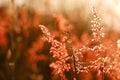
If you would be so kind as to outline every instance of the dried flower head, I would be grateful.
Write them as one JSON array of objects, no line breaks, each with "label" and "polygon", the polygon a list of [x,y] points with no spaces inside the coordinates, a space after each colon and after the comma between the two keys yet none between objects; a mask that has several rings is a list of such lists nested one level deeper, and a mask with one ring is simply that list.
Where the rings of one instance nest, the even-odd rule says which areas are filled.
[{"label": "dried flower head", "polygon": [[60,75],[64,73],[64,71],[69,71],[70,67],[70,64],[66,62],[69,60],[68,52],[67,54],[66,46],[64,42],[66,39],[66,38],[65,36],[61,42],[54,39],[54,37],[52,35],[45,26],[41,25],[40,26],[40,27],[42,31],[45,35],[46,36],[46,40],[51,44],[50,52],[52,55],[52,56],[55,60],[55,62],[51,63],[50,66],[51,67],[55,70],[54,71],[53,70],[54,74]]},{"label": "dried flower head", "polygon": [[95,10],[93,6],[93,20],[91,21],[92,35],[93,39],[91,40],[94,41],[98,42],[104,37],[103,28],[103,27],[100,23],[100,19],[97,15],[96,11]]}]

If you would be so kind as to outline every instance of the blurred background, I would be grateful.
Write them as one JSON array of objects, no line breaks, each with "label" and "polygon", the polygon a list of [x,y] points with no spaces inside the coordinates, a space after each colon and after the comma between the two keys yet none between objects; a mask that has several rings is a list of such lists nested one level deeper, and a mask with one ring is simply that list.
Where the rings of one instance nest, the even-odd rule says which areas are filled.
[{"label": "blurred background", "polygon": [[[119,25],[120,17],[120,1],[118,0],[0,0],[0,80],[55,80],[54,76],[52,75],[52,71],[49,67],[49,65],[52,61],[52,57],[49,53],[50,46],[47,42],[42,39],[42,33],[38,26],[41,24],[47,26],[50,31],[51,32],[57,36],[55,37],[59,40],[60,39],[62,35],[61,34],[62,32],[67,31],[67,28],[70,24],[73,36],[73,42],[77,48],[81,45],[77,45],[82,41],[85,45],[85,41],[89,41],[89,36],[91,32],[90,25],[90,24],[92,17],[92,6],[94,6],[101,20],[102,25],[104,25],[105,31],[108,35],[112,36],[113,39],[120,37],[120,23]],[[88,80],[90,79],[85,79]]]}]

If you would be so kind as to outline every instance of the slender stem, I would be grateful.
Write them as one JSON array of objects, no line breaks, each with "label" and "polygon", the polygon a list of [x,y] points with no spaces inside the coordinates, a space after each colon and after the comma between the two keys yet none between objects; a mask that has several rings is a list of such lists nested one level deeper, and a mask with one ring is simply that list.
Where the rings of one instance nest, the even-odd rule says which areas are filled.
[{"label": "slender stem", "polygon": [[102,70],[102,80],[104,80],[104,72]]},{"label": "slender stem", "polygon": [[76,80],[78,80],[77,73],[76,65],[75,56],[73,54],[73,60],[74,64],[75,76]]},{"label": "slender stem", "polygon": [[74,67],[75,73],[74,71],[75,79],[76,80],[78,80],[77,71],[76,64],[76,60],[74,55],[75,51],[73,48],[73,45],[71,37],[71,30],[69,25],[68,32],[65,34],[68,36],[69,42],[68,42],[70,45],[71,50],[72,48],[71,52],[72,50],[73,60]]},{"label": "slender stem", "polygon": [[11,80],[14,80],[14,76],[15,64],[14,62],[9,62],[9,66],[11,71]]}]

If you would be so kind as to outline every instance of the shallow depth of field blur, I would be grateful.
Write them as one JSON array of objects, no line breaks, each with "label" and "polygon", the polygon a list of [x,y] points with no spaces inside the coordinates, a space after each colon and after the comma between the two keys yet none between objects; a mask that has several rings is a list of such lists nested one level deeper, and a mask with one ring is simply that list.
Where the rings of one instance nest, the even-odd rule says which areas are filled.
[{"label": "shallow depth of field blur", "polygon": [[[118,70],[120,70],[120,59],[118,59],[120,56],[120,5],[120,1],[118,0],[0,0],[0,80],[62,80],[64,79],[60,79],[54,75],[53,70],[50,66],[50,65],[54,60],[51,54],[50,55],[50,50],[51,44],[50,44],[45,40],[44,39],[44,35],[41,30],[39,26],[39,25],[43,25],[47,27],[51,33],[55,35],[55,40],[56,38],[59,42],[64,33],[69,31],[69,25],[70,27],[71,37],[73,44],[76,48],[80,48],[84,46],[88,46],[87,42],[90,42],[92,32],[91,27],[91,22],[93,18],[92,9],[93,5],[97,14],[101,20],[100,24],[104,26],[104,28],[105,38],[103,39],[102,44],[105,45],[106,52],[104,52],[104,56],[108,55],[105,59],[109,57],[113,59],[118,58],[116,59],[118,63],[117,63],[111,66],[114,67],[117,65]],[[78,80],[119,80],[120,78],[118,76],[114,78],[113,79],[111,75],[108,75],[114,71],[109,72],[109,74],[105,75],[104,79],[99,75],[99,71],[97,72],[93,70],[94,71],[90,70],[92,71],[87,73],[83,72],[78,74],[79,78]],[[66,76],[66,80],[75,80],[70,78],[72,75],[67,74]],[[88,54],[91,54],[91,52],[84,52],[85,57],[88,58]],[[89,55],[89,59],[87,59],[88,61],[92,60],[92,58],[96,55]],[[120,71],[113,73],[117,75],[120,75]],[[117,55],[113,52],[119,53],[119,55],[115,56]],[[110,54],[105,54],[108,53]]]}]

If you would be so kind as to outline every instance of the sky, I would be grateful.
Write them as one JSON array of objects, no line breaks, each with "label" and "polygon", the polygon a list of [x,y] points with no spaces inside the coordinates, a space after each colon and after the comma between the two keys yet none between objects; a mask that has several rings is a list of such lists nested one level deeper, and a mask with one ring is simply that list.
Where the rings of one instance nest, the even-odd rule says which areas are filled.
[{"label": "sky", "polygon": [[94,6],[95,6],[96,9],[98,13],[102,20],[103,24],[109,26],[110,29],[113,29],[119,32],[120,30],[120,14],[119,16],[120,12],[120,0],[0,0],[0,6],[4,5],[8,5],[12,2],[10,1],[13,1],[15,5],[19,7],[25,5],[26,5],[31,8],[38,10],[39,10],[44,13],[49,13],[48,10],[52,12],[58,12],[62,10],[63,9],[67,12],[69,12],[71,10],[78,9],[82,9],[82,13],[84,13],[84,17],[87,21],[88,16],[90,15],[91,7]]}]

